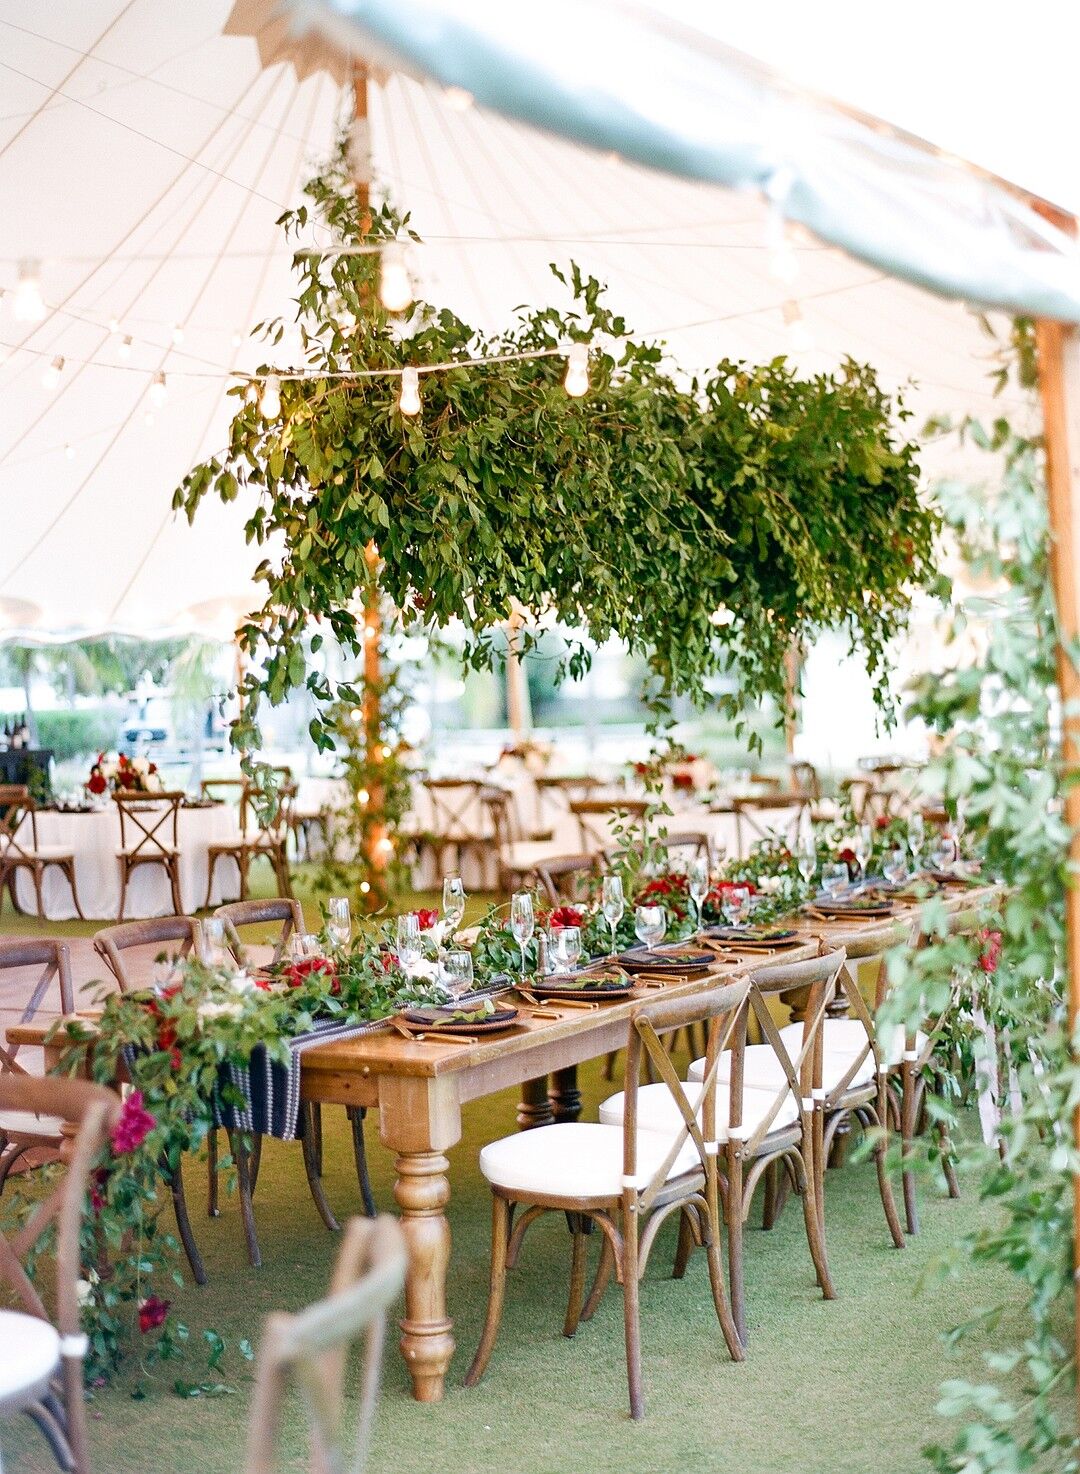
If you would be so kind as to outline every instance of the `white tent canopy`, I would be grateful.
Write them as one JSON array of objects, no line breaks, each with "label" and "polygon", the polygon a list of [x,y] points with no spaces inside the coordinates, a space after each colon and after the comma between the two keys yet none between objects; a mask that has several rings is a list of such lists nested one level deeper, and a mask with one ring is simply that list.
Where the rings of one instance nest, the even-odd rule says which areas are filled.
[{"label": "white tent canopy", "polygon": [[[273,222],[332,144],[352,94],[344,70],[262,62],[254,39],[224,34],[229,0],[191,0],[179,7],[146,0],[67,0],[35,9],[0,0],[0,286],[8,289],[0,313],[0,630],[40,639],[112,630],[148,635],[193,628],[228,636],[239,614],[258,601],[249,579],[258,555],[242,539],[243,505],[206,504],[192,529],[170,513],[171,491],[193,463],[222,448],[234,401],[224,395],[231,371],[255,368],[267,351],[246,336],[263,317],[292,314],[291,249]],[[487,330],[506,322],[515,305],[561,298],[546,264],[571,260],[603,279],[636,333],[663,336],[681,369],[699,371],[726,356],[761,360],[792,349],[781,307],[797,297],[815,346],[796,355],[807,371],[834,367],[845,353],[874,363],[889,388],[906,385],[916,427],[926,413],[991,412],[986,341],[971,314],[808,238],[794,241],[798,280],[777,280],[760,197],[649,172],[472,106],[461,111],[442,88],[397,74],[370,88],[375,186],[408,211],[424,241],[410,263],[424,294]],[[21,263],[38,260],[46,314],[41,322],[16,321],[11,307]],[[57,387],[47,391],[40,378],[58,356],[65,360]],[[152,378],[166,374],[168,401],[151,406]],[[282,365],[301,361],[288,336],[273,355]]]}]

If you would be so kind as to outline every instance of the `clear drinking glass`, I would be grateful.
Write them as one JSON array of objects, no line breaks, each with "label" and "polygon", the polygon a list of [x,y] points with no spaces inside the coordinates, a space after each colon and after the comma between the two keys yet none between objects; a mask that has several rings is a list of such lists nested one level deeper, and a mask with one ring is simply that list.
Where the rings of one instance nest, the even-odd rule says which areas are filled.
[{"label": "clear drinking glass", "polygon": [[805,884],[809,887],[817,870],[817,857],[815,840],[811,834],[804,834],[799,838],[797,850],[797,864],[799,872]]},{"label": "clear drinking glass", "polygon": [[913,867],[917,872],[921,867],[921,857],[925,842],[925,826],[924,817],[921,812],[914,812],[908,816],[907,827],[908,844],[912,859]]},{"label": "clear drinking glass", "polygon": [[625,901],[621,877],[613,875],[604,877],[602,885],[601,910],[610,927],[612,936],[612,946],[611,957],[616,953],[616,931],[625,911]]},{"label": "clear drinking glass", "polygon": [[905,851],[898,846],[887,853],[883,870],[884,875],[891,885],[900,885],[907,877],[908,871]]},{"label": "clear drinking glass", "polygon": [[576,926],[563,926],[552,931],[552,949],[557,972],[568,973],[573,971],[581,955],[582,949],[581,929]]},{"label": "clear drinking glass", "polygon": [[331,897],[328,902],[327,911],[327,931],[334,944],[341,948],[347,948],[352,937],[352,922],[349,897]]},{"label": "clear drinking glass", "polygon": [[727,908],[729,920],[734,927],[742,924],[748,912],[751,894],[748,888],[744,886],[735,886],[728,894]]},{"label": "clear drinking glass", "polygon": [[650,905],[638,905],[635,910],[635,933],[642,944],[651,951],[663,938],[666,930],[666,917],[662,907]]},{"label": "clear drinking glass", "polygon": [[857,828],[854,841],[854,852],[860,871],[860,879],[865,882],[868,864],[872,851],[872,831],[870,825],[865,823],[860,823]]},{"label": "clear drinking glass", "polygon": [[320,958],[324,956],[324,950],[319,937],[313,933],[304,933],[294,932],[289,939],[289,952],[292,960],[297,961],[314,958]]},{"label": "clear drinking glass", "polygon": [[396,926],[396,946],[398,961],[404,971],[409,974],[413,966],[421,960],[422,948],[419,918],[414,912],[398,916]]},{"label": "clear drinking glass", "polygon": [[449,935],[453,935],[460,926],[465,914],[466,897],[461,876],[448,876],[443,880],[442,897],[442,912],[447,925]]},{"label": "clear drinking glass", "polygon": [[521,980],[524,985],[526,974],[526,948],[533,934],[535,926],[535,917],[531,893],[522,891],[513,893],[511,904],[511,931],[521,950]]},{"label": "clear drinking glass", "polygon": [[699,930],[702,923],[702,909],[704,900],[708,894],[710,878],[708,860],[701,857],[692,859],[688,868],[689,892],[695,904]]},{"label": "clear drinking glass", "polygon": [[841,862],[824,866],[822,872],[822,888],[826,896],[834,898],[841,894],[847,887],[849,883],[849,877],[846,865]]},{"label": "clear drinking glass", "polygon": [[199,957],[203,965],[209,969],[218,970],[224,969],[230,960],[226,940],[223,920],[218,917],[210,917],[199,923],[200,935]]},{"label": "clear drinking glass", "polygon": [[472,991],[474,978],[472,953],[462,949],[447,952],[443,965],[444,979],[447,988],[453,998],[457,999]]},{"label": "clear drinking glass", "polygon": [[957,847],[954,839],[947,831],[943,831],[937,836],[930,853],[931,863],[936,870],[941,871],[948,870],[955,862],[957,858]]}]

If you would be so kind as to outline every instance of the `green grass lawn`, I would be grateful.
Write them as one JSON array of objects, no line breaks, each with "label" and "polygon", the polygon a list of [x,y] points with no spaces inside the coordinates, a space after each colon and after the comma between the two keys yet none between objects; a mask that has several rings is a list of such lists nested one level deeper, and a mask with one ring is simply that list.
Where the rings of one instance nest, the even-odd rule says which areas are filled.
[{"label": "green grass lawn", "polygon": [[[479,1336],[486,1300],[491,1199],[476,1166],[481,1144],[514,1129],[514,1091],[466,1107],[462,1142],[450,1153],[453,1196],[449,1211],[454,1244],[448,1292],[458,1345],[444,1403],[425,1407],[410,1400],[406,1372],[391,1334],[371,1469],[380,1474],[503,1470],[510,1474],[635,1474],[639,1471],[735,1470],[740,1474],[913,1474],[923,1467],[920,1446],[949,1432],[934,1411],[938,1383],[949,1375],[982,1380],[981,1342],[947,1353],[941,1335],[1009,1292],[1002,1274],[968,1266],[943,1282],[923,1277],[957,1236],[990,1217],[969,1182],[959,1203],[946,1200],[936,1173],[922,1182],[923,1232],[900,1253],[890,1247],[871,1165],[849,1165],[827,1176],[829,1255],[840,1298],[825,1304],[815,1289],[798,1203],[791,1203],[774,1232],[750,1231],[746,1251],[750,1352],[743,1366],[729,1363],[712,1309],[703,1257],[697,1253],[683,1282],[669,1279],[675,1228],[669,1224],[656,1248],[641,1296],[647,1419],[635,1426],[627,1415],[620,1295],[616,1289],[572,1342],[561,1337],[568,1269],[568,1238],[562,1218],[554,1214],[530,1230],[519,1267],[511,1276],[502,1333],[484,1383],[470,1391],[460,1385]],[[296,1308],[325,1292],[336,1246],[308,1197],[298,1146],[268,1142],[256,1199],[265,1267],[255,1272],[247,1264],[237,1202],[228,1198],[218,1221],[204,1216],[204,1173],[193,1163],[187,1180],[195,1227],[210,1272],[209,1286],[175,1291],[175,1314],[191,1327],[193,1349],[182,1374],[195,1382],[206,1372],[196,1341],[211,1326],[233,1343],[246,1336],[257,1342],[263,1317],[274,1308]],[[228,1396],[182,1401],[170,1391],[171,1372],[145,1401],[131,1399],[133,1375],[93,1396],[91,1432],[97,1474],[233,1474],[241,1468],[252,1370],[238,1355],[227,1361]],[[327,1189],[339,1214],[357,1210],[358,1200],[342,1110],[325,1110]],[[55,1468],[36,1429],[21,1417],[0,1426],[6,1474],[41,1474]],[[282,1421],[281,1468],[305,1469],[305,1425],[300,1401],[291,1395]],[[380,1206],[392,1210],[392,1163],[378,1143],[377,1115],[368,1124],[373,1183]],[[611,1089],[596,1064],[581,1071],[586,1120]]]}]

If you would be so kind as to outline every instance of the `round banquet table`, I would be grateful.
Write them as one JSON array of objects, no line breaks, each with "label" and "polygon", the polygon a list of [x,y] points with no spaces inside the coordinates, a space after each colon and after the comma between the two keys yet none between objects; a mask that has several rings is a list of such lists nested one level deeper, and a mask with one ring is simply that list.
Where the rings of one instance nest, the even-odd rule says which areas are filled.
[{"label": "round banquet table", "polygon": [[[42,849],[61,848],[74,854],[79,899],[85,918],[117,920],[120,900],[120,870],[117,855],[120,845],[120,823],[114,805],[105,809],[87,812],[37,811],[38,842]],[[181,893],[185,914],[202,907],[206,899],[209,845],[238,839],[239,831],[235,808],[226,804],[205,808],[180,808],[177,833]],[[140,865],[129,878],[124,920],[169,915],[173,909],[167,877],[162,866]],[[71,920],[76,914],[68,881],[57,867],[51,866],[45,871],[43,889],[45,917],[50,920]],[[239,876],[235,862],[226,858],[217,863],[211,906],[238,898]],[[32,915],[36,909],[32,879],[24,869],[17,876],[17,894],[20,906]],[[18,835],[29,847],[30,827],[25,822]]]}]

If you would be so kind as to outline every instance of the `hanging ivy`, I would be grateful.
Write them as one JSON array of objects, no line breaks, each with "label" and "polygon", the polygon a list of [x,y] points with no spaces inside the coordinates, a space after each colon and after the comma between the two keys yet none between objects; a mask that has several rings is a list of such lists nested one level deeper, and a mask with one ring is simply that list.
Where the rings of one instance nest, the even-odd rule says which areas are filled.
[{"label": "hanging ivy", "polygon": [[[764,695],[784,701],[784,653],[826,627],[844,629],[864,655],[884,702],[888,642],[906,623],[913,591],[932,582],[936,515],[919,499],[916,448],[900,435],[908,411],[881,390],[872,369],[846,360],[838,372],[801,380],[783,357],[756,367],[723,359],[700,381],[677,378],[659,345],[635,339],[598,282],[575,267],[551,270],[572,299],[568,308],[519,309],[504,333],[486,337],[447,309],[419,302],[393,318],[378,304],[378,254],[296,254],[298,318],[309,379],[281,381],[280,409],[267,419],[241,386],[226,453],[192,469],[173,499],[192,519],[206,495],[245,499],[248,539],[268,549],[257,575],[266,586],[265,606],[240,635],[254,661],[233,743],[248,754],[259,746],[258,699],[277,703],[305,683],[322,712],[310,726],[319,747],[333,745],[331,703],[358,699],[348,683],[336,692],[306,658],[325,632],[358,653],[359,609],[374,577],[397,608],[440,626],[461,618],[471,634],[466,657],[477,668],[496,663],[498,633],[513,609],[529,620],[551,615],[583,637],[568,649],[564,670],[579,675],[589,663],[586,642],[618,638],[649,659],[651,698],[662,703],[678,692],[702,701],[709,676],[734,670],[739,690],[719,703],[735,721]],[[294,239],[317,224],[347,244],[411,237],[407,222],[386,206],[363,218],[340,160],[306,186],[310,202],[280,218]],[[544,350],[553,355],[421,374],[422,412],[407,418],[397,409],[400,377],[329,377]],[[590,391],[570,398],[562,384],[568,343],[590,343]],[[271,345],[284,335],[279,321],[261,325]],[[372,542],[381,556],[375,572],[364,555]]]}]

